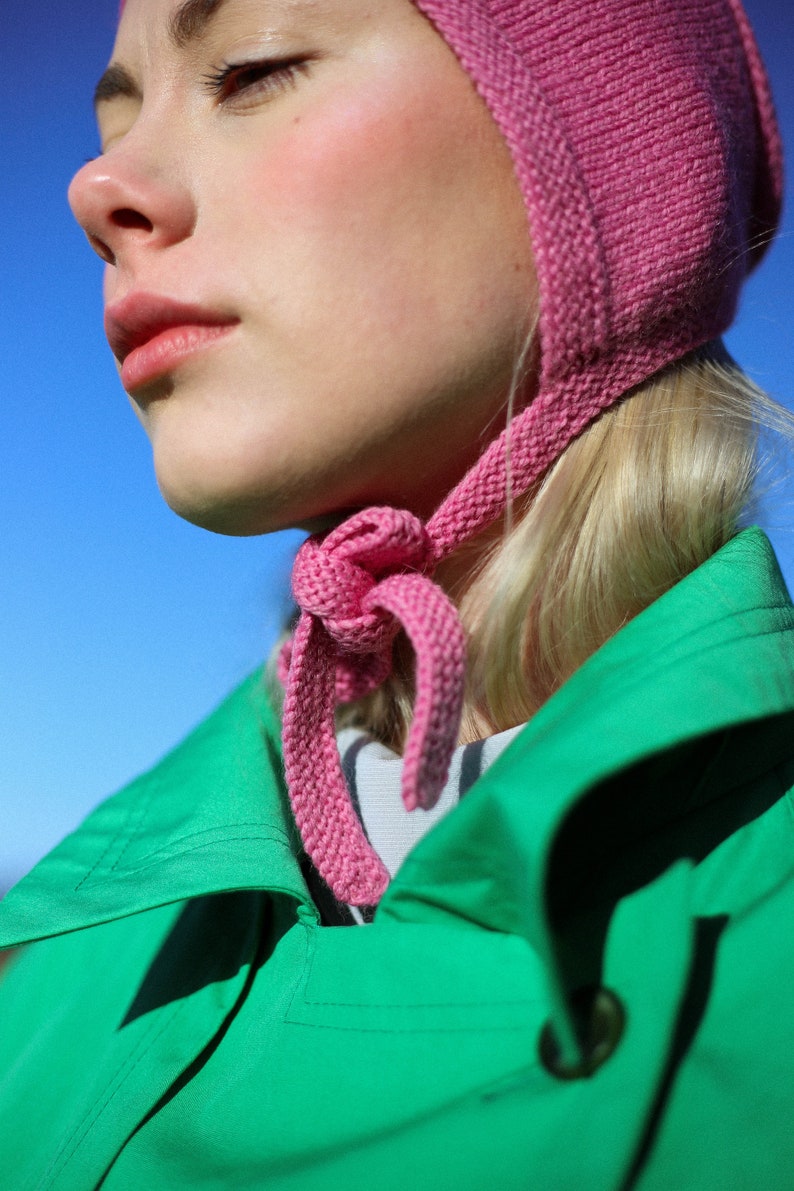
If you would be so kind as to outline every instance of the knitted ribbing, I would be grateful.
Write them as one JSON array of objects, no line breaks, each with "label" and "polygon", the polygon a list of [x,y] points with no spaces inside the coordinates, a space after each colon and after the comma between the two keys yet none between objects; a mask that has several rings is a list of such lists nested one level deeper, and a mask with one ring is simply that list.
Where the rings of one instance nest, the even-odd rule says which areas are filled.
[{"label": "knitted ribbing", "polygon": [[[415,0],[466,69],[506,139],[524,200],[538,279],[540,364],[536,398],[489,447],[422,529],[413,518],[409,535],[422,549],[404,544],[409,515],[384,509],[366,510],[323,539],[312,539],[299,555],[293,583],[302,613],[293,648],[283,720],[287,779],[299,829],[315,864],[341,902],[375,903],[386,880],[345,795],[332,727],[336,675],[340,695],[373,689],[389,673],[391,641],[398,621],[406,627],[416,650],[419,693],[406,759],[411,775],[403,797],[420,805],[432,799],[452,751],[463,683],[462,634],[453,609],[429,578],[436,563],[503,512],[507,499],[508,455],[511,495],[521,496],[600,412],[661,368],[723,332],[732,320],[742,279],[763,252],[779,217],[782,186],[781,148],[766,76],[740,0]],[[363,525],[378,549],[356,555],[355,574],[338,565]]]}]

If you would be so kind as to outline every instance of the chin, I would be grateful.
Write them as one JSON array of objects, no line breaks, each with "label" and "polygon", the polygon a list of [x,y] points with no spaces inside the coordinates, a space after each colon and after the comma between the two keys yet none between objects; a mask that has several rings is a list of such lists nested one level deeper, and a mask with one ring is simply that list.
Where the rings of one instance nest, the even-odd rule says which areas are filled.
[{"label": "chin", "polygon": [[182,519],[200,528],[226,536],[250,536],[267,533],[284,527],[273,514],[269,515],[262,501],[232,490],[215,488],[205,483],[177,483],[158,474],[157,479],[160,492],[168,506]]},{"label": "chin", "polygon": [[183,520],[214,533],[229,536],[253,536],[285,527],[278,518],[278,501],[257,490],[237,460],[230,458],[228,453],[208,451],[193,438],[188,441],[184,435],[174,450],[174,434],[164,435],[158,425],[156,434],[151,433],[152,427],[147,425],[152,443],[154,468],[158,488],[167,505]]},{"label": "chin", "polygon": [[299,529],[311,533],[325,531],[341,521],[349,510],[326,513],[307,506],[305,494],[290,493],[289,485],[283,484],[273,491],[263,489],[261,484],[248,486],[243,483],[230,483],[228,469],[224,469],[223,482],[213,476],[211,467],[193,467],[176,472],[174,468],[166,469],[162,467],[156,468],[158,486],[165,502],[182,519],[198,527],[220,535],[241,537],[262,535],[287,529]]}]

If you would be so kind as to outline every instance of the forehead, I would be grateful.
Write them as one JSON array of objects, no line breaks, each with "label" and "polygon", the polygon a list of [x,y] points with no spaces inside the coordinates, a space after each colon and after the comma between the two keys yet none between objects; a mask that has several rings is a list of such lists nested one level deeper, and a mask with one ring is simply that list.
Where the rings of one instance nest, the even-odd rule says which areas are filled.
[{"label": "forehead", "polygon": [[[167,17],[167,26],[170,37],[177,47],[181,47],[202,34],[218,9],[222,6],[225,0],[177,0],[176,4],[172,0]],[[123,17],[127,0],[121,0],[119,16]]]},{"label": "forehead", "polygon": [[170,37],[176,46],[181,48],[203,35],[219,13],[224,13],[254,16],[265,21],[285,15],[314,15],[324,9],[338,10],[341,17],[345,8],[354,9],[361,6],[357,0],[277,0],[121,0],[119,15],[120,20],[133,8],[149,22],[164,23]]},{"label": "forehead", "polygon": [[[185,45],[196,37],[200,37],[220,7],[224,5],[225,0],[169,0],[168,6],[161,3],[156,6],[165,16],[170,37],[176,46]],[[121,0],[119,7],[119,20],[123,19],[128,0]]]}]

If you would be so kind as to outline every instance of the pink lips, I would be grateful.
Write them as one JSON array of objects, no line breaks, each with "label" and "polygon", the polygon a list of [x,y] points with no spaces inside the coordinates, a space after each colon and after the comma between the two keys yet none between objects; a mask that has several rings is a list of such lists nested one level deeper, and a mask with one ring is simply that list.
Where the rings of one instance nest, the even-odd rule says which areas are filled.
[{"label": "pink lips", "polygon": [[195,353],[213,344],[239,323],[239,319],[209,311],[204,308],[145,293],[132,293],[106,310],[105,331],[113,353],[121,364],[121,378],[126,391],[132,392],[166,375]]}]

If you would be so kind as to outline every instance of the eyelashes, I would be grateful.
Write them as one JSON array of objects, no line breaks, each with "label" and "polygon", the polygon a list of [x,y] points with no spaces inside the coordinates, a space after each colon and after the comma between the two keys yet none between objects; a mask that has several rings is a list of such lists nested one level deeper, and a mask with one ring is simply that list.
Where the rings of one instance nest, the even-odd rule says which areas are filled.
[{"label": "eyelashes", "polygon": [[279,60],[265,59],[252,62],[224,64],[221,68],[202,76],[202,84],[210,94],[225,103],[231,103],[238,106],[256,102],[259,98],[295,87],[300,77],[308,70],[309,62],[305,59],[292,59]]}]

